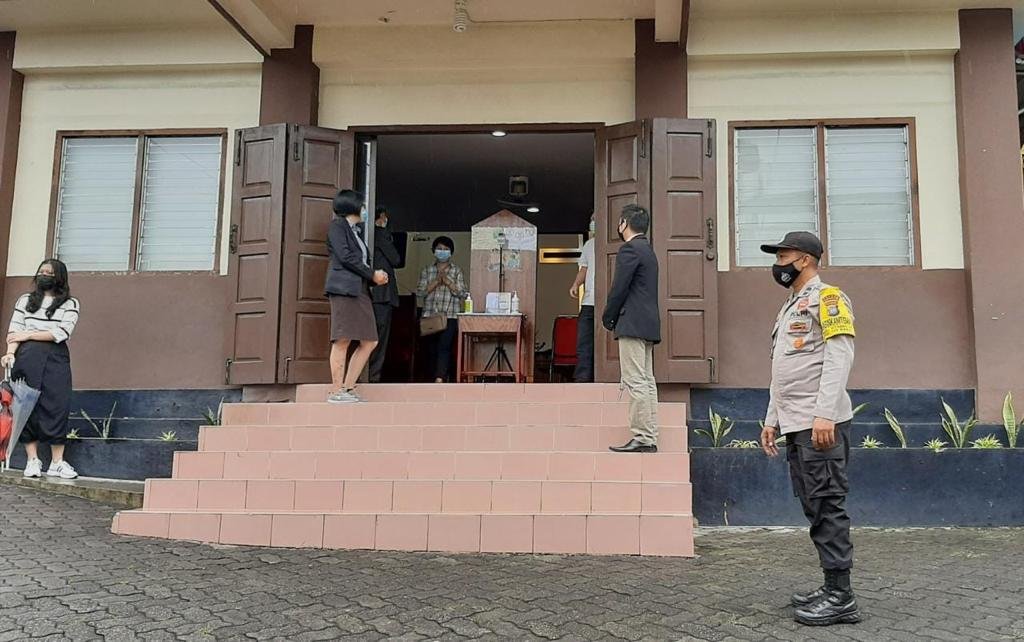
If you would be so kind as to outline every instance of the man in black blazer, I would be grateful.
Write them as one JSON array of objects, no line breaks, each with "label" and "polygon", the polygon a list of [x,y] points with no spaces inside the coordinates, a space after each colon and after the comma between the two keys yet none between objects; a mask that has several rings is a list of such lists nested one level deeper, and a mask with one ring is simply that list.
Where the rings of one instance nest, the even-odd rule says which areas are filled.
[{"label": "man in black blazer", "polygon": [[385,285],[371,287],[371,294],[379,341],[369,360],[369,382],[380,383],[390,334],[393,310],[399,307],[399,297],[395,270],[402,260],[394,244],[389,224],[389,215],[386,207],[381,206],[376,208],[374,238],[374,268],[382,270],[388,275],[388,281]]},{"label": "man in black blazer", "polygon": [[613,332],[619,346],[621,383],[630,393],[629,420],[633,438],[623,446],[613,446],[609,449],[616,452],[657,452],[657,389],[653,371],[653,346],[661,342],[658,290],[658,261],[647,236],[650,226],[650,212],[639,205],[627,205],[623,209],[618,226],[618,234],[625,242],[617,252],[614,278],[608,297],[602,320],[604,327]]}]

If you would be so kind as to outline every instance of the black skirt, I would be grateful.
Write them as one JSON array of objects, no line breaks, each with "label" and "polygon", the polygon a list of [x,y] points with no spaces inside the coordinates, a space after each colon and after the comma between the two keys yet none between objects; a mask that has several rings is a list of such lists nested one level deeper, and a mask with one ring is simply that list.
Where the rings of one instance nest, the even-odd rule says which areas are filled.
[{"label": "black skirt", "polygon": [[72,377],[69,351],[66,343],[30,341],[21,344],[16,352],[12,380],[24,379],[28,385],[41,391],[39,399],[24,428],[19,440],[24,443],[38,441],[50,444],[63,444],[67,441],[72,390]]}]

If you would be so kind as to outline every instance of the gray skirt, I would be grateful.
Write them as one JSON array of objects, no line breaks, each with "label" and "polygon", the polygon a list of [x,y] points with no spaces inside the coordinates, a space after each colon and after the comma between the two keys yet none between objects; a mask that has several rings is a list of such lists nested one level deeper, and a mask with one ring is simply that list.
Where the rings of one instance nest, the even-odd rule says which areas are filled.
[{"label": "gray skirt", "polygon": [[374,341],[378,340],[375,318],[371,299],[365,287],[363,292],[357,296],[329,295],[331,311],[331,341],[345,340]]}]

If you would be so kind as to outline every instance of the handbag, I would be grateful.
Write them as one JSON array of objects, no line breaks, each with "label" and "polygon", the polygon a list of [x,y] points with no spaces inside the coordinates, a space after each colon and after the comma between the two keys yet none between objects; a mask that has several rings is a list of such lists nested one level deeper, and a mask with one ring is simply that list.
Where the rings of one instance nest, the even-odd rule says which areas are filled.
[{"label": "handbag", "polygon": [[444,316],[428,316],[420,319],[420,336],[428,336],[442,332],[447,328],[447,318]]}]

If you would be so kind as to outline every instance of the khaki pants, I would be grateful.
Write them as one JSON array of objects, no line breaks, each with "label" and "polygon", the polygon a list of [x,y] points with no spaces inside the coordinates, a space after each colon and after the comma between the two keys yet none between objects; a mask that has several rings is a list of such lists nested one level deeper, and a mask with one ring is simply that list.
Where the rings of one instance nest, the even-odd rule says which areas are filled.
[{"label": "khaki pants", "polygon": [[653,343],[637,338],[622,337],[618,341],[621,377],[621,387],[627,389],[630,395],[629,414],[630,428],[636,440],[646,444],[657,444],[658,435],[657,416],[657,390],[653,370]]}]

